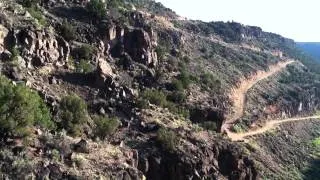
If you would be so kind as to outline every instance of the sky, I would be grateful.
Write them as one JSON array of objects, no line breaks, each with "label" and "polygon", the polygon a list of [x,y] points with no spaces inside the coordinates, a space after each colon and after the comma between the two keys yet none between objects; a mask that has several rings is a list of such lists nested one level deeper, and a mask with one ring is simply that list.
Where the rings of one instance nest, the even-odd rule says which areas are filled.
[{"label": "sky", "polygon": [[298,42],[320,42],[320,0],[157,0],[155,1],[160,2],[169,8],[173,10],[179,15],[193,20],[214,21],[235,21],[247,25],[259,26],[265,31],[279,34],[285,37],[293,39]]}]

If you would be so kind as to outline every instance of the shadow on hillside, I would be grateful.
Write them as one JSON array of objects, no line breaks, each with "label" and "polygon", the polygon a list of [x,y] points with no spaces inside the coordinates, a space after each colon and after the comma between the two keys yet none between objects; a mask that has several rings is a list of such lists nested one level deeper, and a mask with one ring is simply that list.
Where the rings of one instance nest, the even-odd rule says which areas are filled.
[{"label": "shadow on hillside", "polygon": [[304,178],[304,180],[319,180],[320,174],[320,159],[316,159],[312,161],[307,169],[303,172]]},{"label": "shadow on hillside", "polygon": [[59,17],[69,19],[74,19],[83,22],[87,22],[88,20],[88,12],[82,7],[54,7],[50,12],[55,15]]},{"label": "shadow on hillside", "polygon": [[58,75],[57,78],[69,83],[72,84],[80,86],[87,86],[93,88],[95,88],[95,77],[93,73],[83,74],[85,73],[66,73],[64,74]]}]

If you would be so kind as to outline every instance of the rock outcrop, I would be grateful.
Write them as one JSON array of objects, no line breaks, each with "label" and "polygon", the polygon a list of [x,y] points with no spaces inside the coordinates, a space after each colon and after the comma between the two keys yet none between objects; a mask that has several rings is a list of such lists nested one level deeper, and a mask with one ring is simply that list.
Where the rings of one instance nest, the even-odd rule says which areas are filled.
[{"label": "rock outcrop", "polygon": [[16,47],[20,50],[21,54],[25,61],[27,67],[39,67],[44,66],[48,64],[53,64],[59,66],[65,65],[69,57],[70,51],[69,44],[62,38],[51,33],[45,30],[22,29],[23,30],[14,31],[15,43]]},{"label": "rock outcrop", "polygon": [[96,81],[96,85],[102,87],[104,87],[105,83],[106,83],[110,84],[113,80],[114,76],[115,76],[110,65],[105,59],[101,58],[98,61],[97,68]]},{"label": "rock outcrop", "polygon": [[124,37],[124,51],[129,53],[129,54],[133,59],[135,61],[141,63],[150,67],[154,67],[157,66],[158,61],[156,52],[155,51],[156,46],[157,46],[155,33],[151,30],[148,32],[142,29],[136,29],[132,30],[126,29]]},{"label": "rock outcrop", "polygon": [[122,28],[118,26],[111,26],[105,36],[104,42],[109,45],[106,52],[110,52],[113,57],[124,57],[127,53],[131,57],[133,61],[143,64],[149,67],[156,67],[158,63],[157,52],[156,54],[157,40],[157,36],[155,32],[150,28],[146,30],[142,28],[133,28],[125,27],[127,28]]},{"label": "rock outcrop", "polygon": [[5,49],[5,39],[9,31],[8,30],[8,29],[1,25],[0,26],[0,55]]},{"label": "rock outcrop", "polygon": [[165,179],[171,180],[198,179],[225,179],[223,178],[243,180],[248,179],[258,179],[258,174],[255,167],[254,162],[250,159],[241,155],[241,150],[234,145],[231,145],[226,142],[223,144],[204,144],[199,142],[181,152],[164,152],[151,154],[150,156],[144,157],[140,157],[139,165],[139,169],[146,175],[147,179],[152,179],[156,180]]}]

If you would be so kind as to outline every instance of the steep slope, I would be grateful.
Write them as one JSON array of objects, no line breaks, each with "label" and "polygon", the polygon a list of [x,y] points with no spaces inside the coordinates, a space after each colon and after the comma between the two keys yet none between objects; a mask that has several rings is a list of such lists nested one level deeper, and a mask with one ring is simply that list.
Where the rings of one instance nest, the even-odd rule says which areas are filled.
[{"label": "steep slope", "polygon": [[[2,114],[0,121],[3,133],[0,155],[2,177],[9,179],[26,179],[35,177],[41,179],[210,179],[258,179],[272,171],[266,161],[260,161],[264,154],[254,152],[248,153],[247,144],[235,141],[218,132],[225,129],[245,131],[256,124],[261,124],[265,121],[281,118],[294,122],[293,116],[311,116],[318,108],[320,102],[319,97],[319,65],[304,56],[297,50],[293,41],[272,33],[263,32],[259,27],[246,26],[233,22],[206,22],[185,20],[159,3],[149,0],[97,1],[22,1],[0,0],[0,41],[1,73],[11,80],[8,86],[29,88],[38,92],[47,106],[36,107],[42,109],[49,109],[50,117],[46,119],[52,126],[42,126],[44,122],[27,122],[23,121],[10,112],[26,112],[19,106],[11,105],[16,100],[21,100],[25,94],[7,90],[6,86],[0,85],[0,96],[5,105],[10,103],[13,111],[5,106],[0,107]],[[241,138],[251,135],[249,130],[248,134],[240,134]],[[30,117],[25,114],[18,117]]]},{"label": "steep slope", "polygon": [[[280,71],[284,68],[289,64],[296,62],[292,60],[277,63],[276,65],[270,66],[268,71],[262,71],[256,72],[256,74],[251,77],[244,80],[240,83],[239,87],[233,90],[230,96],[230,98],[233,102],[233,109],[234,113],[228,117],[228,119],[225,123],[224,125],[232,124],[237,120],[242,117],[244,113],[245,103],[246,102],[245,98],[248,91],[251,88],[260,81],[269,77]],[[222,127],[222,130],[230,128],[228,127]]]},{"label": "steep slope", "polygon": [[319,170],[317,167],[317,162],[319,159],[319,146],[317,146],[315,142],[319,136],[319,120],[312,120],[310,121],[304,121],[284,123],[277,129],[265,134],[258,136],[249,142],[247,146],[252,155],[255,157],[257,165],[261,172],[261,176],[268,179],[318,179],[319,174]]}]

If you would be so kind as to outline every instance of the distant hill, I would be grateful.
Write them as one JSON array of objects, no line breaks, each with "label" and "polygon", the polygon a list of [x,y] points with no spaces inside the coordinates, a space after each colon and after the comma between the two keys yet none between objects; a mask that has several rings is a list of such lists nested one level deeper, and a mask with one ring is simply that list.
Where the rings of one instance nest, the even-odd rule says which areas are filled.
[{"label": "distant hill", "polygon": [[320,42],[301,42],[297,43],[298,46],[306,52],[315,58],[319,61],[320,61]]}]

